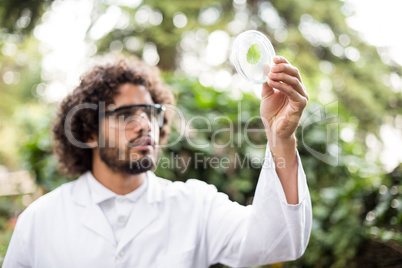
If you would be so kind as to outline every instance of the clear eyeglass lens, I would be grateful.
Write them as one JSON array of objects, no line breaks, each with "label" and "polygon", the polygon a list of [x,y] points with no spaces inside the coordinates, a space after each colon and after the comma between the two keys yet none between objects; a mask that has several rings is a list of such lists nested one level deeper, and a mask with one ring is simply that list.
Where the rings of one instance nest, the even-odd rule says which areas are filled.
[{"label": "clear eyeglass lens", "polygon": [[133,108],[129,108],[118,112],[109,116],[109,121],[113,127],[117,127],[129,129],[133,129],[139,126],[139,125],[143,119],[147,119],[148,122],[152,125],[157,125],[160,127],[162,126],[160,125],[162,114],[162,110],[155,107],[137,107]]}]

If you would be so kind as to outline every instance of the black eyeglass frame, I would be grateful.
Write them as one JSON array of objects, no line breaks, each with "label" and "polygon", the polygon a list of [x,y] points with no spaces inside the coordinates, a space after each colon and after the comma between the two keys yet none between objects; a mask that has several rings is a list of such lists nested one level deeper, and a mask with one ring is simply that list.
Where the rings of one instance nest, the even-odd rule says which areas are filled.
[{"label": "black eyeglass frame", "polygon": [[[122,106],[112,110],[105,111],[104,116],[108,115],[124,110],[129,110],[135,108],[156,108],[158,112],[161,112],[161,115],[166,109],[166,107],[162,105],[158,104],[138,104],[134,105],[128,105]],[[158,122],[161,129],[163,125],[163,116],[159,119],[162,121]]]},{"label": "black eyeglass frame", "polygon": [[145,108],[152,107],[157,109],[163,112],[164,111],[166,110],[166,107],[162,105],[158,104],[139,104],[135,105],[130,105],[122,106],[112,110],[105,111],[105,115],[107,115],[123,110],[135,108]]}]

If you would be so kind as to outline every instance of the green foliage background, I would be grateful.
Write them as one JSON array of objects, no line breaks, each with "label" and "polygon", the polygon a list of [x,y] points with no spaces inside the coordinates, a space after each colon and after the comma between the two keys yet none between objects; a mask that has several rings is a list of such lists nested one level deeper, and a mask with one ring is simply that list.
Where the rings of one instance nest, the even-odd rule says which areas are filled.
[{"label": "green foliage background", "polygon": [[[242,93],[241,98],[231,98],[230,89],[224,90],[202,86],[196,77],[185,76],[179,62],[186,54],[179,44],[185,34],[204,29],[210,33],[216,30],[226,31],[233,38],[228,26],[243,11],[244,29],[256,29],[266,34],[272,42],[278,55],[283,55],[300,70],[311,99],[307,107],[297,134],[299,151],[308,180],[313,204],[313,229],[309,245],[304,256],[295,262],[278,265],[288,267],[340,267],[372,264],[391,265],[402,258],[400,254],[395,257],[376,259],[376,251],[364,247],[372,243],[395,252],[402,252],[402,164],[387,175],[378,158],[378,152],[373,152],[366,142],[368,136],[379,138],[379,126],[386,124],[398,127],[402,106],[401,90],[393,90],[388,82],[391,75],[402,76],[402,68],[391,61],[384,63],[376,48],[365,43],[346,25],[345,18],[351,14],[344,2],[339,0],[319,1],[308,0],[270,1],[214,1],[160,1],[144,0],[135,8],[119,5],[121,9],[130,15],[129,27],[114,30],[99,40],[88,40],[96,45],[98,54],[111,51],[111,43],[130,37],[137,37],[143,43],[155,43],[160,59],[158,65],[164,72],[164,78],[176,93],[178,106],[187,119],[200,115],[207,116],[212,124],[210,131],[199,131],[190,138],[196,145],[206,141],[212,145],[202,149],[195,148],[186,138],[163,151],[163,157],[179,156],[194,161],[196,153],[212,157],[234,157],[235,152],[243,159],[251,162],[253,157],[262,157],[265,150],[252,148],[245,140],[244,130],[246,126],[258,128],[262,124],[257,120],[247,121],[253,116],[259,114],[259,98],[251,93]],[[58,173],[56,160],[51,151],[51,134],[49,130],[57,105],[47,103],[38,93],[38,85],[47,85],[42,75],[39,42],[31,33],[44,11],[52,9],[52,1],[8,1],[0,1],[0,12],[6,20],[2,22],[0,49],[13,44],[18,52],[14,54],[4,53],[0,55],[0,76],[4,77],[6,72],[18,73],[19,78],[10,84],[0,80],[1,95],[0,110],[0,164],[12,170],[25,169],[31,172],[42,189],[48,192],[69,179]],[[229,194],[230,198],[242,204],[250,204],[261,167],[244,168],[231,166],[227,168],[194,168],[193,162],[188,170],[178,167],[156,170],[157,175],[174,180],[197,178],[216,185],[219,190]],[[21,196],[0,197],[0,264],[5,254],[12,231],[12,219],[24,209]],[[318,23],[332,30],[336,43],[346,49],[352,47],[359,51],[361,57],[354,62],[343,54],[337,56],[331,45],[308,38],[300,31],[303,21]],[[159,12],[164,17],[161,25],[140,24],[135,21],[135,12],[144,7]],[[283,28],[273,29],[259,13],[263,5],[269,4],[279,14]],[[235,132],[232,138],[229,132],[222,131],[216,136],[218,143],[224,144],[233,138],[232,145],[219,149],[211,144],[212,134],[229,126],[227,120],[213,120],[218,116],[227,116],[232,120]],[[219,10],[219,18],[211,25],[200,24],[200,15],[208,8]],[[95,3],[91,16],[91,27],[110,5],[108,1]],[[174,27],[173,20],[178,11],[185,14],[188,21],[184,28]],[[254,144],[262,145],[267,143],[263,133],[248,134]],[[345,127],[355,132],[353,141],[337,139]],[[311,155],[311,149],[322,153],[329,152],[328,164]],[[179,137],[180,126],[176,123],[173,127],[171,142]],[[143,50],[131,51],[124,45],[122,54],[135,54],[141,56]],[[228,61],[220,66],[211,67],[212,72],[221,68],[232,68]],[[330,80],[332,85],[329,91],[322,88],[322,82]],[[29,16],[29,24],[15,23],[23,16]],[[194,121],[192,127],[202,129],[206,127],[201,121]],[[337,154],[331,154],[331,147],[339,151],[337,165],[333,165]],[[302,124],[317,117],[316,123],[306,126]],[[339,44],[346,36],[350,40],[348,45]],[[321,100],[323,95],[332,102],[324,104]],[[327,71],[319,66],[330,66],[331,71]],[[286,39],[275,37],[285,33]],[[329,120],[318,120],[323,116]]]}]

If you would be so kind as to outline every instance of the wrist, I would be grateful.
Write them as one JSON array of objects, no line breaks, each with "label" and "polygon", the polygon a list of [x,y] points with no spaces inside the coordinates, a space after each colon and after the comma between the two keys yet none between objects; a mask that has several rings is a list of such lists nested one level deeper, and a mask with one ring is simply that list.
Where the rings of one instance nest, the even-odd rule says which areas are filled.
[{"label": "wrist", "polygon": [[297,141],[295,133],[294,132],[291,136],[285,137],[279,137],[279,136],[274,134],[272,135],[267,135],[267,138],[271,148],[275,148],[279,147],[282,148],[286,147],[289,148],[291,147],[296,148]]}]

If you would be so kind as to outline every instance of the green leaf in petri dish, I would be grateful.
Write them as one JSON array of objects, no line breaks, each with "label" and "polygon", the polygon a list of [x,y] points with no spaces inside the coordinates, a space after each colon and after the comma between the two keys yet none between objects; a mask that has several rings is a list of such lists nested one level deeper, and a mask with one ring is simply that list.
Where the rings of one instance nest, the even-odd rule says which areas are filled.
[{"label": "green leaf in petri dish", "polygon": [[257,44],[253,44],[249,49],[247,53],[247,62],[253,65],[257,64],[260,58],[261,54],[261,49],[259,45]]}]

